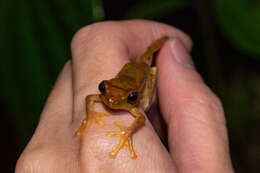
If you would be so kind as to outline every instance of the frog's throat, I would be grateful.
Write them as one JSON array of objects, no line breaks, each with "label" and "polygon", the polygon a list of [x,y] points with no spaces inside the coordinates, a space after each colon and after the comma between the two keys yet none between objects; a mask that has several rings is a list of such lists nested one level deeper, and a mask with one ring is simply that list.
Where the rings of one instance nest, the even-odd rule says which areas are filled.
[{"label": "frog's throat", "polygon": [[126,110],[126,111],[133,107],[135,107],[135,105],[129,106],[131,105],[127,105],[127,106],[123,104],[118,103],[120,104],[113,104],[109,102],[109,101],[105,96],[101,95],[100,96],[100,97],[104,105],[106,105],[108,108],[113,109],[122,110]]}]

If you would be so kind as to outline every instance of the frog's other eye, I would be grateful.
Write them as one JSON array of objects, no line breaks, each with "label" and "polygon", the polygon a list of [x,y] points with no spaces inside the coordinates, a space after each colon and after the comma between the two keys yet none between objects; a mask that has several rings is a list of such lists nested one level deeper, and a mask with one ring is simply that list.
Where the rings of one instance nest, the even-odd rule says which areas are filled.
[{"label": "frog's other eye", "polygon": [[127,98],[127,102],[132,103],[134,103],[138,98],[138,92],[133,92],[129,94]]},{"label": "frog's other eye", "polygon": [[105,93],[106,89],[104,81],[102,81],[99,85],[98,87],[99,91],[103,94]]}]

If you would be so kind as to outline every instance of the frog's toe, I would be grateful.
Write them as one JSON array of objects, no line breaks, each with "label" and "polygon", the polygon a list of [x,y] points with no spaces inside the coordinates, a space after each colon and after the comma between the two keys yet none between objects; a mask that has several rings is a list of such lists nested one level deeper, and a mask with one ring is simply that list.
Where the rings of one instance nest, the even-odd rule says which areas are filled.
[{"label": "frog's toe", "polygon": [[122,133],[118,132],[107,132],[106,135],[109,136],[116,136],[120,137],[120,134]]},{"label": "frog's toe", "polygon": [[101,127],[103,127],[105,123],[99,118],[97,117],[93,120]]},{"label": "frog's toe", "polygon": [[87,129],[89,125],[89,123],[87,119],[86,118],[82,121],[81,125],[74,134],[74,136],[79,136],[81,133],[81,139],[83,140],[85,137],[87,130]]},{"label": "frog's toe", "polygon": [[96,123],[101,127],[105,125],[105,124],[100,118],[104,116],[108,116],[109,114],[105,112],[100,112],[90,111],[92,112],[88,114],[90,115],[89,118],[90,123],[96,122],[94,123]]},{"label": "frog's toe", "polygon": [[133,159],[137,158],[137,156],[133,148],[132,142],[132,138],[131,135],[128,139],[126,147],[129,149],[131,156],[132,160]]},{"label": "frog's toe", "polygon": [[137,157],[136,153],[134,152],[135,153],[131,153],[131,157],[132,159],[136,159]]},{"label": "frog's toe", "polygon": [[121,131],[113,132],[107,132],[106,134],[109,136],[115,136],[119,137],[119,142],[114,150],[111,152],[109,154],[111,158],[115,158],[118,152],[124,147],[128,148],[131,154],[131,158],[134,159],[137,157],[137,156],[133,148],[132,143],[132,136],[130,131],[126,128],[120,125],[119,123],[115,122],[114,123],[120,130]]},{"label": "frog's toe", "polygon": [[113,151],[112,150],[109,154],[110,157],[112,158],[116,158],[117,154],[117,152]]},{"label": "frog's toe", "polygon": [[86,118],[83,120],[82,121],[81,126],[78,128],[74,134],[74,136],[79,136],[81,132],[81,131],[85,131],[85,130],[87,126],[87,122]]},{"label": "frog's toe", "polygon": [[109,114],[105,112],[94,112],[96,113],[98,117],[109,116]]},{"label": "frog's toe", "polygon": [[78,136],[83,132],[82,136],[81,137],[83,140],[85,136],[88,128],[91,124],[96,123],[101,127],[103,127],[105,124],[100,118],[104,116],[108,116],[108,113],[104,112],[100,113],[101,112],[90,111],[89,112],[86,118],[84,118],[84,121],[83,119],[81,125],[78,129],[74,134],[74,136]]}]

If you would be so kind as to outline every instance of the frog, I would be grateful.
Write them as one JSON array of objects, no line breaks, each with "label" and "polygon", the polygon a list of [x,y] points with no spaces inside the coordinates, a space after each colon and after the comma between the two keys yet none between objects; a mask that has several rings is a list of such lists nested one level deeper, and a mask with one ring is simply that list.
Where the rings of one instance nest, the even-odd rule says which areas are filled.
[{"label": "frog", "polygon": [[129,112],[135,119],[130,126],[126,127],[117,122],[114,122],[114,125],[118,127],[120,131],[110,131],[105,134],[108,136],[115,136],[119,138],[119,142],[115,148],[109,154],[110,158],[115,158],[120,150],[125,147],[130,151],[131,157],[132,159],[136,159],[137,155],[133,147],[132,138],[134,133],[136,133],[139,129],[145,125],[146,118],[144,114],[151,106],[154,100],[156,87],[155,88],[156,80],[156,76],[157,70],[156,66],[152,66],[153,58],[163,45],[169,38],[168,36],[162,36],[162,37],[152,42],[150,46],[148,46],[145,52],[136,58],[132,61],[124,65],[122,69],[118,72],[114,78],[107,80],[101,81],[98,87],[100,94],[91,94],[86,97],[86,111],[87,115],[82,121],[81,125],[75,133],[74,135],[79,137],[80,133],[83,140],[86,134],[87,130],[92,123],[96,123],[100,126],[104,126],[104,122],[101,118],[104,116],[108,116],[108,113],[104,112],[95,112],[93,109],[93,103],[98,102],[103,103],[107,108],[114,110],[123,110]]}]

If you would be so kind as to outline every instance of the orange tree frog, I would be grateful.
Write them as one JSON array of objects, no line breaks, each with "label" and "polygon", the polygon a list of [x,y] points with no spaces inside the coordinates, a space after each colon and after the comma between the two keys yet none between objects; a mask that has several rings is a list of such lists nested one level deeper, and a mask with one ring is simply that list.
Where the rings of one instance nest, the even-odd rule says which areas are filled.
[{"label": "orange tree frog", "polygon": [[143,113],[138,109],[142,109],[144,111],[148,110],[152,103],[153,98],[155,89],[156,73],[156,67],[151,67],[152,62],[152,58],[155,52],[157,52],[168,39],[169,37],[165,36],[153,42],[141,56],[137,57],[134,61],[127,63],[115,77],[109,80],[105,80],[100,83],[98,88],[101,94],[89,95],[86,98],[86,108],[87,116],[82,122],[81,126],[75,133],[76,136],[80,134],[81,131],[83,131],[82,140],[86,134],[86,131],[90,124],[94,122],[101,126],[105,123],[99,118],[108,114],[104,113],[100,113],[94,112],[92,106],[94,102],[102,102],[108,107],[112,109],[116,109],[125,110],[131,113],[131,115],[136,118],[133,123],[129,127],[125,127],[116,122],[113,123],[121,130],[117,132],[108,132],[107,135],[110,136],[115,136],[119,137],[119,142],[115,149],[108,154],[113,158],[115,158],[117,154],[123,147],[127,147],[129,150],[133,159],[137,157],[132,145],[132,135],[141,127],[145,124],[145,117]]}]

